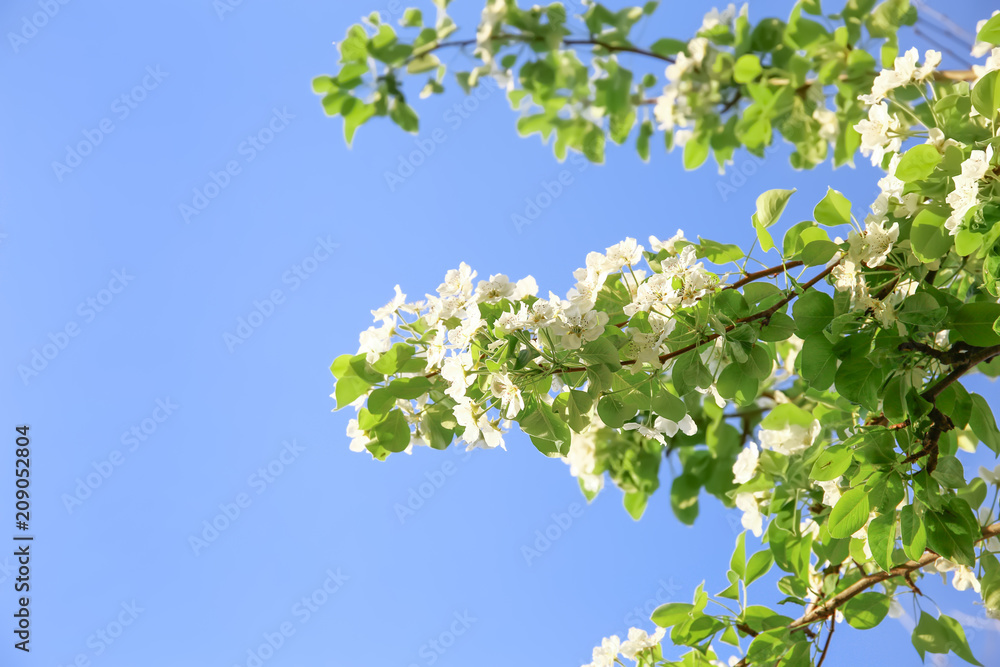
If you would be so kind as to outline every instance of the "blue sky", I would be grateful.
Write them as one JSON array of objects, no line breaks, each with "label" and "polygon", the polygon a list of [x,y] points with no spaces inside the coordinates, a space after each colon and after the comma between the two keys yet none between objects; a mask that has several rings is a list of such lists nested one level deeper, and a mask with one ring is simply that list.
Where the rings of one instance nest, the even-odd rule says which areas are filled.
[{"label": "blue sky", "polygon": [[[335,41],[359,17],[375,9],[396,20],[403,6],[388,1],[115,3],[16,0],[0,7],[3,124],[0,130],[0,310],[3,314],[3,410],[11,471],[16,424],[30,424],[32,488],[31,655],[16,651],[8,629],[0,653],[3,665],[302,665],[583,665],[603,635],[623,633],[662,601],[688,600],[702,579],[718,591],[738,528],[738,515],[709,500],[693,530],[673,519],[666,491],[654,496],[643,522],[632,522],[612,488],[587,507],[565,464],[544,458],[518,433],[508,437],[508,451],[421,451],[380,464],[347,450],[346,413],[332,414],[330,361],[357,348],[357,336],[398,282],[411,296],[434,290],[446,271],[464,260],[481,274],[534,275],[543,291],[565,292],[587,253],[628,237],[669,236],[676,230],[747,245],[755,195],[772,187],[799,187],[785,220],[805,219],[830,184],[864,206],[875,196],[875,173],[868,167],[793,173],[782,149],[762,161],[741,154],[725,177],[710,166],[686,174],[678,156],[659,153],[645,166],[628,150],[610,149],[606,167],[555,161],[548,146],[515,137],[513,115],[498,92],[456,111],[457,94],[421,103],[422,140],[435,150],[400,182],[386,182],[419,140],[383,123],[370,123],[346,149],[339,120],[325,119],[309,81],[335,68]],[[913,658],[904,627],[891,620],[875,631],[838,633],[828,664]],[[983,619],[975,596],[932,585],[941,609],[968,614],[967,631],[984,661],[1000,656],[999,637]],[[649,37],[690,35],[710,4],[682,3],[647,28]],[[510,219],[563,173],[564,191],[529,225],[517,228]],[[15,609],[11,558],[0,556],[0,614]],[[970,32],[986,4],[946,8]],[[752,16],[788,13],[787,3],[754,3]],[[547,532],[557,537],[528,562],[523,552]],[[478,2],[456,2],[458,17],[474,17]],[[410,515],[398,511],[414,494],[424,502]],[[13,476],[0,482],[11,513]],[[996,398],[996,386],[978,383],[979,390]],[[760,600],[775,595],[760,583]]]}]

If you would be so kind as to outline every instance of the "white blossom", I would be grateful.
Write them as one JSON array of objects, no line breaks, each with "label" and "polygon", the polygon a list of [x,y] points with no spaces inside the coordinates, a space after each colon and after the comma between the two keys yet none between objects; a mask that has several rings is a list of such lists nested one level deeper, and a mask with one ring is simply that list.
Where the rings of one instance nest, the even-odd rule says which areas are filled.
[{"label": "white blossom", "polygon": [[503,414],[506,419],[514,419],[519,412],[524,409],[524,401],[520,389],[511,379],[508,373],[502,371],[493,374],[490,379],[490,387],[492,395],[501,400],[501,407],[506,409]]},{"label": "white blossom", "polygon": [[753,493],[740,493],[735,496],[734,500],[736,505],[743,513],[741,520],[741,525],[746,529],[751,530],[756,537],[761,537],[763,528],[763,518],[760,512],[757,500]]},{"label": "white blossom", "polygon": [[592,662],[582,667],[614,667],[616,659],[620,651],[621,642],[617,635],[613,635],[603,639],[601,645],[593,649],[592,658]]},{"label": "white blossom", "polygon": [[816,485],[822,489],[824,493],[823,502],[824,505],[831,507],[835,506],[842,494],[839,484],[839,477],[837,480],[816,482]]},{"label": "white blossom", "polygon": [[881,161],[886,151],[897,152],[901,145],[901,139],[897,136],[890,138],[888,133],[897,131],[900,126],[899,119],[894,115],[890,115],[886,104],[883,102],[870,106],[868,119],[861,121],[853,127],[861,134],[861,151],[864,156],[871,155],[871,163],[877,166]]},{"label": "white blossom", "polygon": [[738,456],[733,468],[734,478],[734,483],[738,485],[744,484],[752,479],[755,473],[759,458],[760,451],[756,443],[751,441],[748,447],[742,450]]},{"label": "white blossom", "polygon": [[463,261],[458,269],[454,269],[447,271],[444,282],[436,289],[441,298],[458,297],[463,297],[468,298],[472,293],[473,287],[472,280],[477,276],[477,272],[473,270]]},{"label": "white blossom", "polygon": [[676,252],[675,244],[680,241],[686,241],[683,230],[678,229],[675,235],[664,241],[660,241],[656,236],[649,236],[649,243],[652,252],[657,253],[664,250],[672,254]]},{"label": "white blossom", "polygon": [[821,430],[821,426],[818,420],[814,420],[809,429],[797,424],[788,424],[780,429],[761,429],[759,436],[762,448],[771,450],[789,456],[802,451],[810,447]]},{"label": "white blossom", "polygon": [[630,660],[637,660],[636,655],[640,652],[658,645],[662,640],[665,634],[665,628],[658,627],[652,636],[648,635],[646,631],[638,628],[633,627],[628,630],[628,640],[622,643],[620,647],[620,652],[622,656]]}]

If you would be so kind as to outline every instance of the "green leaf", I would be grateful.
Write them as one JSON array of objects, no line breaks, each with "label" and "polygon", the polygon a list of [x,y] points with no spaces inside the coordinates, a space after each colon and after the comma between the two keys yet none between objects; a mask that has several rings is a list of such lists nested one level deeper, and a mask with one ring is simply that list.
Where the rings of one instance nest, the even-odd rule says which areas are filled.
[{"label": "green leaf", "polygon": [[900,526],[904,553],[910,560],[919,560],[926,550],[927,540],[926,528],[921,518],[916,515],[913,505],[905,505],[900,512]]},{"label": "green leaf", "polygon": [[548,456],[556,454],[565,455],[569,450],[571,434],[570,430],[566,423],[561,420],[552,407],[532,397],[526,403],[526,407],[520,422],[520,426],[523,431],[532,437],[532,441],[538,449]]},{"label": "green leaf", "polygon": [[817,223],[828,226],[836,226],[850,223],[851,219],[851,202],[840,192],[829,187],[827,194],[816,206],[814,210],[814,218]]},{"label": "green leaf", "polygon": [[830,481],[840,478],[853,462],[853,453],[850,447],[842,444],[825,448],[813,465],[810,475],[811,479],[818,481]]},{"label": "green leaf", "polygon": [[760,338],[762,341],[773,342],[786,340],[792,336],[796,330],[795,322],[791,317],[783,313],[776,312],[767,319],[767,324],[763,326],[760,332]]},{"label": "green leaf", "polygon": [[656,608],[651,616],[651,620],[659,627],[668,628],[691,618],[691,613],[694,609],[694,605],[690,603],[673,602],[664,604]]},{"label": "green leaf", "polygon": [[774,562],[773,554],[768,550],[755,553],[749,560],[746,567],[746,572],[745,579],[746,585],[750,585],[754,581],[765,575],[770,569]]},{"label": "green leaf", "polygon": [[989,19],[978,32],[977,37],[977,41],[986,42],[992,44],[1000,44],[1000,14]]},{"label": "green leaf", "polygon": [[935,213],[928,209],[922,209],[914,219],[910,235],[911,245],[915,255],[923,262],[928,263],[938,260],[945,256],[952,246],[953,240],[943,225],[946,218]]},{"label": "green leaf", "polygon": [[356,376],[352,375],[343,378],[337,381],[335,389],[335,397],[338,410],[348,405],[368,391],[371,386],[368,382]]},{"label": "green leaf", "polygon": [[986,347],[1000,344],[1000,336],[993,328],[994,324],[1000,316],[1000,303],[978,302],[973,302],[962,305],[954,317],[952,328],[958,331],[968,344],[982,347]]},{"label": "green leaf", "polygon": [[769,227],[778,221],[791,195],[795,193],[796,189],[787,190],[785,189],[772,189],[758,196],[756,203],[756,222],[765,228]]},{"label": "green leaf", "polygon": [[741,579],[745,579],[746,569],[745,541],[746,531],[742,531],[736,540],[736,546],[731,558],[730,567],[737,575]]},{"label": "green leaf", "polygon": [[649,496],[645,492],[639,491],[626,493],[623,500],[625,509],[634,520],[638,521],[642,516],[647,506]]},{"label": "green leaf", "polygon": [[853,628],[861,630],[870,629],[879,625],[888,613],[890,605],[890,598],[886,593],[870,592],[864,592],[850,599],[842,608],[846,620]]},{"label": "green leaf", "polygon": [[402,129],[407,132],[417,134],[419,127],[419,120],[417,115],[413,109],[404,102],[398,100],[390,107],[390,118]]},{"label": "green leaf", "polygon": [[733,78],[738,83],[746,83],[752,81],[758,77],[762,71],[761,64],[759,58],[756,54],[744,54],[737,59],[734,68]]},{"label": "green leaf", "polygon": [[821,331],[832,321],[834,314],[834,306],[833,299],[828,295],[820,291],[810,290],[798,298],[793,306],[793,314],[798,330],[798,335],[803,338]]},{"label": "green leaf", "polygon": [[693,525],[699,511],[698,499],[702,481],[696,476],[686,473],[675,477],[671,486],[671,504],[674,512],[678,519],[686,525]]},{"label": "green leaf", "polygon": [[970,648],[962,626],[957,620],[942,614],[938,620],[949,636],[949,647],[953,653],[960,657],[968,663],[982,667],[981,663],[976,660],[972,653]]},{"label": "green leaf", "polygon": [[941,155],[935,147],[928,144],[920,144],[903,153],[903,157],[899,159],[899,164],[896,168],[896,178],[906,183],[913,181],[921,181],[930,176],[941,161]]},{"label": "green leaf", "polygon": [[970,397],[972,402],[972,410],[969,419],[969,425],[975,436],[999,456],[1000,454],[1000,431],[987,401],[980,394],[972,393]]},{"label": "green leaf", "polygon": [[684,146],[683,153],[683,162],[685,169],[690,170],[696,169],[704,163],[708,156],[710,147],[708,134],[703,133],[699,133],[691,137]]},{"label": "green leaf", "polygon": [[926,612],[922,611],[919,621],[912,632],[911,640],[922,660],[927,652],[942,654],[949,652],[951,642],[949,631],[940,623]]},{"label": "green leaf", "polygon": [[834,345],[821,333],[814,333],[806,337],[803,343],[800,358],[802,378],[818,389],[826,389],[833,385],[837,370],[838,359],[834,351]]},{"label": "green leaf", "polygon": [[652,399],[651,408],[657,415],[676,422],[680,421],[687,413],[687,407],[682,400],[664,388],[658,391]]},{"label": "green leaf", "polygon": [[845,492],[832,510],[827,524],[831,537],[842,539],[848,538],[867,523],[870,510],[868,495],[863,487],[855,487]]},{"label": "green leaf", "polygon": [[389,452],[397,453],[404,451],[409,444],[411,434],[409,425],[403,412],[398,409],[393,409],[384,420],[374,427],[375,438],[379,445]]},{"label": "green leaf", "polygon": [[417,74],[429,71],[435,69],[440,65],[440,60],[434,55],[428,53],[417,57],[410,61],[407,66],[407,72],[410,74]]},{"label": "green leaf", "polygon": [[843,362],[835,374],[835,386],[846,399],[872,410],[877,409],[878,393],[883,377],[882,371],[866,358],[850,358]]},{"label": "green leaf", "polygon": [[892,558],[895,546],[896,529],[895,524],[895,509],[887,513],[877,516],[869,525],[867,533],[869,546],[874,560],[883,571],[889,571],[892,566]]},{"label": "green leaf", "polygon": [[979,535],[973,535],[970,527],[962,517],[957,515],[949,509],[942,512],[927,511],[924,515],[924,521],[926,528],[929,548],[953,562],[971,567],[975,560],[973,545]]},{"label": "green leaf", "polygon": [[971,93],[972,105],[988,122],[995,117],[1000,106],[1000,82],[998,78],[1000,71],[995,70],[986,74],[975,85]]}]

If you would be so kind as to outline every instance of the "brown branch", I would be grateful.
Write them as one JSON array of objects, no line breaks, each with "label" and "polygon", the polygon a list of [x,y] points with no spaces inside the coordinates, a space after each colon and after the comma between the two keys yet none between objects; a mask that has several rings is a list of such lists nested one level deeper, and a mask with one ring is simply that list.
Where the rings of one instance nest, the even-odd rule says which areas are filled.
[{"label": "brown branch", "polygon": [[816,667],[822,667],[825,660],[836,625],[835,619],[830,619],[830,627],[819,659],[817,663]]},{"label": "brown branch", "polygon": [[962,363],[949,374],[923,393],[922,396],[927,400],[932,402],[949,386],[958,380],[960,377],[980,363],[987,361],[1000,354],[1000,345],[976,349],[968,355],[967,360]]},{"label": "brown branch", "polygon": [[726,285],[721,289],[736,289],[756,280],[785,272],[790,269],[804,265],[803,261],[796,260],[791,262],[754,272],[746,274],[745,277],[731,284]]},{"label": "brown branch", "polygon": [[[676,58],[659,54],[654,52],[629,45],[621,45],[613,44],[597,39],[585,39],[575,38],[562,40],[563,44],[569,46],[592,46],[602,48],[610,52],[621,52],[632,53],[649,57],[673,64]],[[441,42],[428,49],[420,51],[420,56],[444,48],[458,47],[462,48],[477,44],[476,38],[446,42]],[[543,36],[502,34],[490,39],[490,41],[500,41],[531,42],[544,41]]]},{"label": "brown branch", "polygon": [[[838,608],[855,596],[881,582],[896,577],[906,577],[911,573],[933,563],[940,555],[928,549],[918,561],[909,561],[891,569],[887,572],[877,572],[863,577],[823,603],[815,607],[788,626],[791,630],[795,630],[832,616]],[[978,542],[1000,535],[1000,521],[982,529],[982,536]]]},{"label": "brown branch", "polygon": [[[815,284],[830,274],[838,262],[831,265],[811,280],[803,285],[801,293],[793,291],[770,308],[760,312],[737,320],[731,325],[726,327],[723,332],[727,333],[735,329],[740,324],[746,323],[760,319],[768,318],[793,299],[812,288]],[[723,334],[716,333],[672,352],[661,355],[658,360],[662,363],[693,350],[722,336]],[[552,374],[564,373],[585,372],[587,367],[575,367],[571,368],[553,370]],[[637,360],[624,360],[620,362],[621,366],[626,366],[635,364]]]}]

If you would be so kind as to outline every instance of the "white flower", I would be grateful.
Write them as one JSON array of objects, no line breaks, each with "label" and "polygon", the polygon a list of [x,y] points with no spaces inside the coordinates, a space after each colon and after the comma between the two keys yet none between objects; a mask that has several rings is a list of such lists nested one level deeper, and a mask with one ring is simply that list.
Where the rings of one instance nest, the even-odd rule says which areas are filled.
[{"label": "white flower", "polygon": [[810,447],[821,430],[821,426],[818,420],[814,420],[808,430],[799,424],[789,424],[778,430],[761,429],[759,437],[762,449],[769,449],[788,456],[798,453]]},{"label": "white flower", "polygon": [[987,484],[1000,485],[1000,464],[991,471],[981,465],[979,468],[979,475]]},{"label": "white flower", "polygon": [[493,448],[500,447],[506,450],[502,436],[502,432],[493,426],[484,413],[477,421],[477,425],[481,433],[482,440],[487,448]]},{"label": "white flower", "polygon": [[707,53],[708,45],[708,40],[705,38],[697,37],[689,41],[688,45],[688,49],[691,55],[691,60],[696,64],[700,66],[702,64]]},{"label": "white flower", "polygon": [[942,57],[941,52],[934,50],[926,50],[924,57],[924,65],[920,67],[915,71],[913,76],[916,81],[923,81],[931,76],[941,61]]},{"label": "white flower", "polygon": [[823,504],[832,508],[840,500],[842,493],[839,486],[839,477],[837,480],[816,482],[816,485],[824,491]]},{"label": "white flower", "polygon": [[[971,55],[976,58],[980,58],[990,52],[993,45],[987,42],[976,42],[971,51]],[[976,35],[985,25],[989,19],[981,19],[976,26]],[[996,16],[1000,11],[1000,10],[994,10],[992,16]]]},{"label": "white flower", "polygon": [[463,261],[458,269],[454,269],[447,271],[444,282],[436,289],[441,298],[458,297],[467,297],[471,296],[473,287],[472,279],[477,276],[477,272],[473,270]]},{"label": "white flower", "polygon": [[709,12],[704,15],[703,22],[699,32],[710,30],[719,25],[730,25],[733,21],[736,15],[736,8],[734,4],[730,4],[721,12],[716,8],[713,7]]},{"label": "white flower", "polygon": [[477,286],[475,295],[478,302],[483,303],[496,303],[502,299],[512,297],[515,290],[515,285],[511,283],[506,275],[502,274],[496,274],[490,276],[489,280],[480,281]]},{"label": "white flower", "polygon": [[628,634],[628,640],[621,644],[620,648],[620,652],[622,656],[630,660],[636,660],[636,654],[642,651],[655,646],[661,642],[665,634],[665,628],[657,628],[653,635],[649,636],[646,631],[634,627],[629,629]]},{"label": "white flower", "polygon": [[[1000,48],[992,48],[989,52],[990,55],[982,66],[976,65],[972,65],[972,69],[977,82],[988,73],[995,70],[1000,69]],[[972,115],[978,115],[978,111],[974,109]]]},{"label": "white flower", "polygon": [[501,406],[507,408],[503,415],[507,419],[514,419],[519,412],[524,409],[524,401],[519,388],[510,378],[508,373],[502,371],[492,374],[490,385],[492,395],[497,398],[501,398]]},{"label": "white flower", "polygon": [[673,437],[679,430],[688,435],[694,435],[697,431],[697,427],[690,415],[686,415],[678,423],[671,420],[658,416],[652,425],[633,422],[627,423],[622,427],[626,430],[638,430],[641,435],[646,438],[653,439],[665,445],[665,441],[664,434],[668,437]]},{"label": "white flower", "polygon": [[538,291],[538,284],[532,276],[527,276],[517,282],[511,299],[516,301],[524,299],[527,296],[536,296]]},{"label": "white flower", "polygon": [[391,318],[378,328],[371,326],[359,335],[359,345],[358,354],[365,353],[366,357],[367,363],[371,364],[376,362],[382,354],[386,352],[390,349],[392,344],[391,339],[394,327]]},{"label": "white flower", "polygon": [[952,582],[955,589],[961,591],[973,588],[977,594],[981,590],[980,582],[976,578],[972,569],[966,566],[959,565],[943,557],[939,557],[932,565],[942,576],[943,581],[946,577],[946,573],[950,571],[954,572]]},{"label": "white flower", "polygon": [[473,404],[471,400],[465,397],[455,400],[459,401],[453,410],[457,423],[465,428],[461,439],[469,445],[473,445],[478,441],[480,436],[479,429],[473,409]]},{"label": "white flower", "polygon": [[716,404],[719,408],[725,408],[727,404],[726,400],[720,394],[715,384],[711,384],[709,387],[704,389],[700,387],[696,387],[697,391],[705,395],[711,395]]},{"label": "white flower", "polygon": [[395,294],[394,298],[381,308],[371,311],[373,318],[375,322],[383,321],[394,321],[394,314],[397,309],[404,304],[406,295],[402,293],[398,284],[394,286]]},{"label": "white flower", "polygon": [[741,519],[741,523],[744,528],[752,531],[755,536],[759,538],[762,534],[763,524],[763,518],[759,510],[757,501],[753,493],[740,493],[735,496],[734,500],[737,507],[744,513]]},{"label": "white flower", "polygon": [[800,523],[800,533],[803,535],[811,535],[814,539],[818,539],[820,534],[820,526],[811,518]]},{"label": "white flower", "polygon": [[734,483],[740,485],[749,481],[753,478],[758,463],[760,451],[756,443],[751,441],[748,447],[742,450],[738,456],[733,468],[734,478]]},{"label": "white flower", "polygon": [[449,383],[449,386],[444,393],[460,403],[465,400],[465,391],[475,380],[475,375],[467,372],[472,369],[472,358],[470,352],[464,352],[444,359],[441,369],[441,377]]},{"label": "white flower", "polygon": [[616,659],[620,650],[620,639],[616,634],[610,637],[604,638],[600,646],[593,649],[592,658],[593,662],[582,667],[614,667]]},{"label": "white flower", "polygon": [[866,232],[865,239],[867,250],[864,263],[870,268],[878,267],[886,261],[887,257],[899,235],[899,223],[894,223],[890,228],[886,229],[883,221],[866,221]]},{"label": "white flower", "polygon": [[575,307],[561,313],[561,318],[553,324],[553,331],[558,335],[562,336],[562,345],[568,349],[578,349],[585,342],[593,341],[600,337],[608,320],[608,314],[602,311],[589,310],[582,313]]},{"label": "white flower", "polygon": [[821,107],[814,110],[812,116],[820,125],[817,135],[825,141],[831,142],[836,140],[839,134],[839,122],[835,112],[825,108]]},{"label": "white flower", "polygon": [[596,415],[591,415],[591,424],[582,434],[571,430],[571,439],[570,450],[563,459],[570,467],[570,474],[580,480],[584,489],[592,494],[602,490],[604,481],[603,474],[595,474],[594,470],[596,466],[596,437],[598,429],[604,425]]},{"label": "white flower", "polygon": [[607,248],[606,253],[605,262],[601,268],[608,273],[615,273],[621,270],[626,265],[630,266],[639,262],[642,258],[643,247],[637,243],[636,239],[629,237],[613,246]]},{"label": "white flower", "polygon": [[894,115],[889,114],[888,107],[884,102],[869,107],[869,118],[858,123],[853,128],[861,134],[861,153],[866,156],[871,155],[871,163],[876,166],[881,162],[886,149],[893,152],[898,151],[902,140],[898,137],[889,138],[889,133],[898,130],[900,126],[899,119]]},{"label": "white flower", "polygon": [[993,154],[993,148],[990,144],[985,151],[979,150],[973,150],[969,158],[962,163],[961,167],[962,173],[954,178],[955,188],[945,199],[952,209],[952,215],[943,223],[952,236],[957,234],[968,211],[978,204],[979,194],[979,184],[989,169]]},{"label": "white flower", "polygon": [[370,440],[360,428],[357,419],[350,419],[345,433],[351,440],[349,447],[350,451],[355,452],[362,452],[367,450],[365,446]]},{"label": "white flower", "polygon": [[652,252],[657,253],[663,249],[672,254],[676,252],[675,244],[680,241],[686,241],[683,231],[684,230],[678,229],[676,234],[670,238],[664,241],[660,241],[656,236],[649,236],[649,243]]}]

